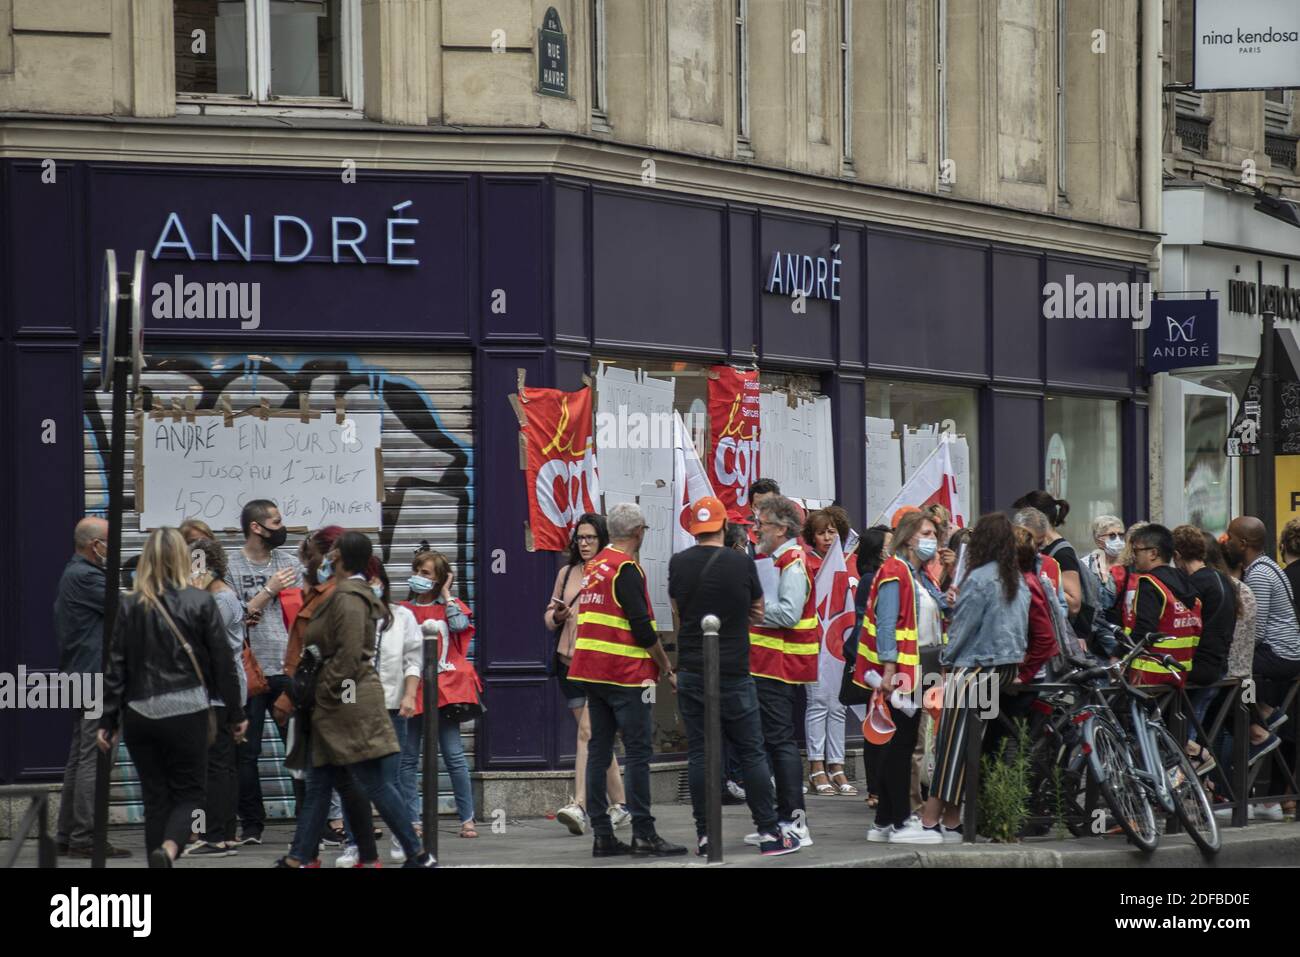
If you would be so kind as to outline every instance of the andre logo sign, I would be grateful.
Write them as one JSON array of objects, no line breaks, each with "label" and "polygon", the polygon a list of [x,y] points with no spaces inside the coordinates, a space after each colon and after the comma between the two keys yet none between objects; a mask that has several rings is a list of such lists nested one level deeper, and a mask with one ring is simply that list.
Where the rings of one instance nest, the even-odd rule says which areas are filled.
[{"label": "andre logo sign", "polygon": [[519,393],[525,420],[523,436],[526,453],[525,468],[529,506],[529,517],[534,549],[556,551],[567,550],[572,529],[582,513],[599,512],[600,495],[592,427],[592,394],[590,388],[568,393],[553,389],[524,387]]},{"label": "andre logo sign", "polygon": [[1187,367],[1214,365],[1218,360],[1218,300],[1201,298],[1189,300],[1175,300],[1157,299],[1151,302],[1151,324],[1145,331],[1146,341],[1145,353],[1147,370],[1152,373]]}]

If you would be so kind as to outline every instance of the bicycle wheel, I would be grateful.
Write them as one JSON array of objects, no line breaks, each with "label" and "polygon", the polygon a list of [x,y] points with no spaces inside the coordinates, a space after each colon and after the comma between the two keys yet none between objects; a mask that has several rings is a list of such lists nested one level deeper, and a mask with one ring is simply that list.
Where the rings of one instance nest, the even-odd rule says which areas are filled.
[{"label": "bicycle wheel", "polygon": [[1159,726],[1152,729],[1158,755],[1174,800],[1175,813],[1192,838],[1204,853],[1213,855],[1221,848],[1220,836],[1209,798],[1187,755],[1166,728]]},{"label": "bicycle wheel", "polygon": [[1085,740],[1090,744],[1089,763],[1104,799],[1130,842],[1146,853],[1152,853],[1158,845],[1159,835],[1154,814],[1143,787],[1136,774],[1131,755],[1118,731],[1108,723],[1093,717],[1085,723]]}]

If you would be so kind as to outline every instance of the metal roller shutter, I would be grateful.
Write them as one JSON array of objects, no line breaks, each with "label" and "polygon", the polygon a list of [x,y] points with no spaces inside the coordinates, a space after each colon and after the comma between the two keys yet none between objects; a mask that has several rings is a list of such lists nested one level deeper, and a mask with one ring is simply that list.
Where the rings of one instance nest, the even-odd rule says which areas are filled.
[{"label": "metal roller shutter", "polygon": [[[344,400],[349,415],[381,415],[385,498],[379,544],[397,598],[405,598],[404,583],[415,547],[423,540],[448,556],[455,568],[461,596],[474,603],[473,404],[471,355],[445,352],[268,351],[255,354],[220,350],[152,349],[140,381],[144,409],[151,409],[156,398],[169,410],[173,401],[193,397],[196,411],[217,409],[225,397],[236,412],[267,399],[272,409],[297,409],[304,391],[313,410],[334,410],[336,397]],[[83,358],[86,512],[102,514],[107,506],[108,431],[112,397],[98,393],[99,354],[92,349]],[[283,749],[272,722],[267,720],[260,766],[267,814],[273,817],[290,817],[294,810],[290,780],[282,765]],[[110,804],[111,821],[139,822],[143,816],[138,779],[124,748],[119,748]],[[138,553],[143,542],[134,496],[135,431],[129,428],[126,455],[126,509],[123,531],[123,560]],[[444,767],[439,776],[439,812],[454,813],[451,786]],[[474,767],[472,722],[461,727],[469,762]],[[216,531],[227,548],[243,544],[239,533]]]}]

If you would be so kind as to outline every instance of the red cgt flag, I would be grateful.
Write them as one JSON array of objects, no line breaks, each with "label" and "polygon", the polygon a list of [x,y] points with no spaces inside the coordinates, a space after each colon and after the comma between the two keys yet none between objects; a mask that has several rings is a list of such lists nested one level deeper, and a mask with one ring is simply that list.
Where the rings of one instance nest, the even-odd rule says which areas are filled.
[{"label": "red cgt flag", "polygon": [[718,377],[708,382],[708,407],[710,418],[710,444],[712,452],[708,461],[708,476],[731,521],[749,521],[749,486],[759,477],[760,421],[759,377],[757,371],[741,371],[721,364],[710,368]]},{"label": "red cgt flag", "polygon": [[553,389],[524,387],[519,391],[526,422],[523,432],[526,446],[526,479],[533,547],[537,550],[562,551],[568,548],[572,530],[582,513],[598,511],[599,493],[597,465],[592,432],[592,394],[590,388],[568,393]]}]

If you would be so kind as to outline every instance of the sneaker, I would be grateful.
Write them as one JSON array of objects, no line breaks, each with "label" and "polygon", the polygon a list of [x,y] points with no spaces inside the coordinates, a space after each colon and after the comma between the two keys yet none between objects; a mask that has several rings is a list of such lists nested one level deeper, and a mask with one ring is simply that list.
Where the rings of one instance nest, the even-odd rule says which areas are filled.
[{"label": "sneaker", "polygon": [[262,834],[262,830],[246,830],[241,833],[237,843],[239,845],[260,845],[263,843]]},{"label": "sneaker", "polygon": [[610,818],[611,826],[615,829],[631,824],[632,816],[626,805],[620,804],[610,806],[608,814]]},{"label": "sneaker", "polygon": [[761,835],[761,842],[759,846],[759,851],[762,856],[781,856],[799,851],[801,846],[800,840],[796,837],[790,828],[780,829],[775,833],[766,833]]},{"label": "sneaker", "polygon": [[1283,724],[1288,720],[1288,715],[1282,708],[1275,708],[1270,714],[1269,718],[1263,723],[1263,727],[1270,732],[1274,732]]},{"label": "sneaker", "polygon": [[943,844],[943,836],[936,830],[931,830],[924,827],[917,818],[912,817],[902,827],[894,828],[889,837],[889,843],[924,844]]},{"label": "sneaker", "polygon": [[[572,834],[580,836],[586,832],[588,821],[585,810],[579,805],[574,802],[557,811],[556,819],[566,826]],[[611,815],[611,823],[614,816]]]},{"label": "sneaker", "polygon": [[1270,733],[1265,740],[1257,744],[1251,744],[1249,754],[1249,765],[1253,765],[1263,756],[1278,748],[1281,743],[1281,739],[1275,734]]},{"label": "sneaker", "polygon": [[894,829],[892,825],[873,825],[869,830],[867,834],[867,841],[874,843],[888,843]]},{"label": "sneaker", "polygon": [[232,852],[224,843],[211,843],[204,841],[199,841],[186,847],[180,856],[191,857],[222,857],[229,856]]},{"label": "sneaker", "polygon": [[436,868],[438,863],[431,853],[426,851],[422,853],[414,860],[408,860],[401,866],[404,868]]},{"label": "sneaker", "polygon": [[735,781],[728,780],[725,784],[725,791],[732,799],[738,802],[745,802],[747,799],[745,790]]},{"label": "sneaker", "polygon": [[320,869],[322,864],[318,858],[310,862],[300,864],[296,868],[288,864],[286,857],[277,858],[272,867],[279,869]]},{"label": "sneaker", "polygon": [[406,861],[406,855],[402,847],[400,842],[395,835],[391,837],[390,852],[390,860],[396,863],[400,863]]},{"label": "sneaker", "polygon": [[761,846],[763,835],[758,832],[754,832],[746,835],[744,839],[745,844],[753,846]]},{"label": "sneaker", "polygon": [[706,857],[708,853],[708,838],[706,834],[697,838],[696,856],[701,857]]},{"label": "sneaker", "polygon": [[940,842],[945,843],[960,843],[962,839],[960,829],[950,829],[940,823],[935,824],[937,825],[929,826],[922,825],[925,831],[939,835]]},{"label": "sneaker", "polygon": [[369,862],[362,862],[358,861],[354,866],[355,868],[368,869],[382,869],[382,863],[378,858],[373,861]]},{"label": "sneaker", "polygon": [[334,861],[335,868],[352,868],[359,865],[359,851],[357,846],[349,843]]},{"label": "sneaker", "polygon": [[1280,804],[1276,803],[1267,803],[1269,804],[1252,805],[1250,810],[1255,811],[1254,817],[1258,820],[1265,821],[1284,821],[1284,815]]},{"label": "sneaker", "polygon": [[789,824],[788,829],[798,840],[801,846],[812,846],[814,842],[807,824],[801,821]]},{"label": "sneaker", "polygon": [[346,834],[343,828],[332,824],[328,825],[324,834],[321,839],[322,846],[344,846],[347,842]]},{"label": "sneaker", "polygon": [[687,854],[686,846],[672,844],[657,834],[649,838],[634,837],[630,847],[630,853],[634,856],[645,856],[662,857],[682,855]]}]

